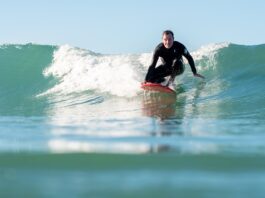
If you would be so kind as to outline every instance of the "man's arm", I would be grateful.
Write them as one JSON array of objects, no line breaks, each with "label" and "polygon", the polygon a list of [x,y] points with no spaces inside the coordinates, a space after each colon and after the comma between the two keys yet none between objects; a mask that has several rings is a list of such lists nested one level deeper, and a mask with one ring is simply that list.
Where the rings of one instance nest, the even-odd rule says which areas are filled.
[{"label": "man's arm", "polygon": [[149,68],[155,68],[156,65],[159,57],[159,51],[158,53],[159,49],[158,47],[157,47],[154,52],[153,55],[151,65],[150,64]]},{"label": "man's arm", "polygon": [[205,77],[197,73],[197,72],[194,61],[192,57],[186,48],[185,47],[184,52],[183,54],[186,59],[187,59],[192,71],[194,76],[199,77],[204,79]]},{"label": "man's arm", "polygon": [[145,78],[145,81],[149,81],[148,80],[151,74],[154,70],[156,66],[159,56],[158,52],[158,48],[156,48],[153,54],[151,65],[149,66],[148,71]]},{"label": "man's arm", "polygon": [[198,73],[197,72],[194,61],[192,57],[186,48],[185,47],[183,54],[186,59],[187,59],[192,71],[194,75]]}]

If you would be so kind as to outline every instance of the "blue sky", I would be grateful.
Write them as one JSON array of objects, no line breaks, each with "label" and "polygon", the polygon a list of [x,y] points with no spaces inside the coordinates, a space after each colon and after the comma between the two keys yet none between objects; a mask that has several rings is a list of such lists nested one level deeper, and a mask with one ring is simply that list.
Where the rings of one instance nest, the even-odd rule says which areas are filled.
[{"label": "blue sky", "polygon": [[165,1],[145,0],[49,0],[42,1],[33,0],[10,0],[1,2],[0,20],[1,26],[0,43],[28,43],[51,44],[56,45],[69,44],[73,46],[83,48],[102,53],[134,53],[151,52],[154,48],[161,40],[161,32],[166,29],[170,29],[174,31],[175,35],[175,39],[183,43],[191,51],[198,49],[201,46],[209,43],[224,42],[231,42],[239,44],[260,44],[265,43],[265,15],[264,11],[265,7],[265,0],[221,0],[217,1],[211,0],[192,0],[188,1],[170,0]]}]

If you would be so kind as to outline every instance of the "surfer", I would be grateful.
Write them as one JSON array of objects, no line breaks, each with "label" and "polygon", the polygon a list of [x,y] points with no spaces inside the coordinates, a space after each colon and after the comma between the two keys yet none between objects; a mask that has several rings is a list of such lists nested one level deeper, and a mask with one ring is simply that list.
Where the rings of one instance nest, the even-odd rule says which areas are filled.
[{"label": "surfer", "polygon": [[[174,41],[174,35],[172,31],[171,30],[167,30],[163,32],[162,37],[162,43],[159,44],[155,49],[153,56],[151,65],[150,65],[147,73],[145,79],[146,82],[159,83],[161,83],[165,81],[164,77],[169,76],[170,76],[169,80],[166,85],[168,85],[173,82],[176,76],[182,74],[184,71],[184,66],[182,56],[183,56],[187,59],[193,73],[194,77],[199,77],[204,79],[204,76],[198,74],[196,70],[194,61],[192,57],[184,45],[177,41]],[[156,67],[157,62],[160,56],[162,63],[163,64]]]}]

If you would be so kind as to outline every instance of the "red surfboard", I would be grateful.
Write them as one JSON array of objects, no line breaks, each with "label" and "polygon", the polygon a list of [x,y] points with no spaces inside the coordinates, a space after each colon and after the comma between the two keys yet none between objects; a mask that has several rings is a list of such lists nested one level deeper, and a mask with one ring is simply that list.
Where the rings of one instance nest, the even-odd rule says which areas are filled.
[{"label": "red surfboard", "polygon": [[158,83],[144,82],[146,83],[142,83],[141,86],[141,88],[145,90],[153,91],[165,93],[176,93],[175,91],[167,86],[162,85]]}]

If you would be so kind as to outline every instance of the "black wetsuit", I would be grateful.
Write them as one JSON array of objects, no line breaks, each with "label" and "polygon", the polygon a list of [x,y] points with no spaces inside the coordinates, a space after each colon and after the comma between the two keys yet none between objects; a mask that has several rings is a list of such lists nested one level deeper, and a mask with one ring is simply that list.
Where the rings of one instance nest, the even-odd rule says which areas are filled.
[{"label": "black wetsuit", "polygon": [[[192,71],[194,75],[195,74],[197,73],[195,66],[194,61],[192,57],[184,45],[176,41],[174,41],[173,45],[170,49],[165,48],[164,44],[160,43],[155,49],[153,56],[152,62],[148,70],[147,74],[145,78],[145,81],[150,82],[154,82],[159,83],[164,81],[164,77],[171,75],[172,75],[173,78],[174,76],[182,74],[184,72],[184,68],[182,56],[184,56],[188,61]],[[159,57],[161,58],[162,63],[163,64],[157,67],[156,66]]]}]

